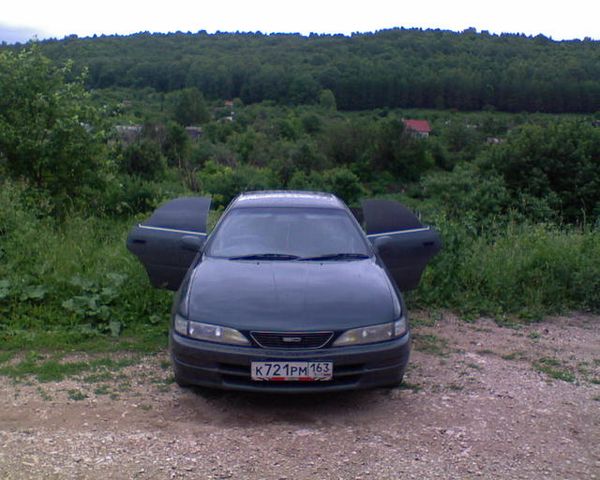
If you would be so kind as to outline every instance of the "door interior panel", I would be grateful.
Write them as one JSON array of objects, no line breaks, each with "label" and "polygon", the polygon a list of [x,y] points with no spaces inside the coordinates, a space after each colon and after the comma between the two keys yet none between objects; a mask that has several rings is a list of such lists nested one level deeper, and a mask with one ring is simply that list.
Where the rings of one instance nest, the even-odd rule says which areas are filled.
[{"label": "door interior panel", "polygon": [[145,268],[151,283],[154,287],[174,290],[178,289],[187,271],[198,253],[184,248],[182,238],[188,235],[196,235],[204,239],[206,235],[206,223],[210,206],[210,198],[202,197],[186,197],[173,200],[156,209],[148,220],[132,228],[127,239],[127,248],[139,258]]},{"label": "door interior panel", "polygon": [[403,205],[395,201],[389,200],[367,200],[362,203],[368,238],[373,243],[379,237],[385,237],[386,241],[378,247],[378,253],[400,290],[405,291],[417,288],[424,270],[429,262],[441,249],[441,240],[437,231],[427,226],[423,225],[413,212]]}]

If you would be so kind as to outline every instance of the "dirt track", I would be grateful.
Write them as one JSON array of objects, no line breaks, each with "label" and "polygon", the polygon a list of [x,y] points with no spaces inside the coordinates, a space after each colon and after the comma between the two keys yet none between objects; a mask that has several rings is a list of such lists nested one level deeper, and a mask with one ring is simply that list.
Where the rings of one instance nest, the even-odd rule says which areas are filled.
[{"label": "dirt track", "polygon": [[415,328],[416,342],[404,388],[318,396],[268,396],[197,390],[182,390],[170,381],[165,355],[147,358],[112,375],[111,379],[86,375],[55,383],[14,384],[9,378],[0,377],[0,479],[58,478],[125,478],[148,479],[181,478],[216,479],[237,478],[262,479],[473,478],[600,479],[600,318],[580,315],[552,319],[520,329],[502,328],[485,319],[469,325],[449,315],[430,325]]}]

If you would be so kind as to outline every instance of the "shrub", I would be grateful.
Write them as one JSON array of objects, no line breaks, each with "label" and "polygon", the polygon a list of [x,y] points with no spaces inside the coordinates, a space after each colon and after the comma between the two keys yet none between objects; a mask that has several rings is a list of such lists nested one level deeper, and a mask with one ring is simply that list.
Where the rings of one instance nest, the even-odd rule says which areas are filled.
[{"label": "shrub", "polygon": [[293,174],[288,184],[288,188],[295,190],[305,190],[324,191],[333,193],[349,204],[354,204],[366,193],[361,184],[359,179],[353,172],[346,168],[334,168],[321,172],[317,172],[313,171],[306,173],[299,171]]},{"label": "shrub", "polygon": [[514,198],[524,195],[529,198],[540,199],[566,221],[580,223],[596,214],[595,210],[600,203],[600,130],[582,122],[568,121],[555,121],[546,126],[536,125],[527,125],[509,135],[507,142],[492,148],[482,161],[483,168],[487,171],[497,172],[503,176],[506,185]]},{"label": "shrub", "polygon": [[150,140],[144,139],[125,147],[122,153],[121,160],[121,168],[123,172],[130,175],[134,175],[147,180],[159,179],[165,173],[166,167],[166,161],[161,152],[160,145]]},{"label": "shrub", "polygon": [[203,96],[201,92],[195,87],[191,87],[181,90],[174,94],[174,98],[173,115],[175,120],[182,126],[196,125],[206,123],[211,118]]},{"label": "shrub", "polygon": [[600,297],[598,293],[600,286],[600,232],[558,228],[545,225],[510,224],[492,233],[476,234],[475,229],[460,223],[439,219],[438,224],[445,248],[426,272],[420,288],[412,297],[418,303],[447,307],[470,313],[498,315],[515,314],[525,318],[540,318],[543,314],[560,312],[571,309],[584,308],[596,311],[600,310]]},{"label": "shrub", "polygon": [[16,52],[6,50],[0,53],[0,164],[9,176],[15,179],[24,179],[37,188],[48,191],[59,213],[74,202],[89,198],[92,189],[101,189],[108,166],[104,153],[103,134],[98,110],[92,105],[89,95],[84,88],[84,77],[74,77],[70,63],[63,67],[54,66],[35,45]]},{"label": "shrub", "polygon": [[424,196],[431,199],[445,211],[451,218],[460,220],[466,216],[472,216],[474,221],[479,223],[507,213],[511,203],[510,198],[502,177],[496,174],[482,174],[474,164],[458,164],[452,172],[437,172],[429,175],[421,181]]},{"label": "shrub", "polygon": [[[13,225],[0,236],[0,342],[5,349],[15,345],[40,345],[51,338],[59,342],[77,341],[88,335],[100,333],[119,334],[121,327],[134,328],[139,325],[149,325],[157,315],[164,331],[168,323],[168,314],[171,295],[151,288],[141,265],[125,248],[125,235],[136,219],[119,220],[104,218],[88,218],[74,214],[60,221],[46,216],[36,217],[26,204],[27,200],[19,194],[19,188],[4,184],[0,190],[0,216]],[[18,218],[14,222],[5,215],[9,207]]]},{"label": "shrub", "polygon": [[261,190],[275,188],[279,185],[272,171],[267,168],[261,168],[243,165],[234,168],[226,166],[218,165],[210,160],[198,174],[198,178],[204,192],[211,195],[215,206],[223,206],[228,204],[235,196],[244,191]]},{"label": "shrub", "polygon": [[113,179],[102,193],[97,196],[90,206],[99,214],[113,216],[128,216],[152,211],[162,202],[184,194],[185,190],[180,182],[155,181],[145,180],[139,177],[122,175]]}]

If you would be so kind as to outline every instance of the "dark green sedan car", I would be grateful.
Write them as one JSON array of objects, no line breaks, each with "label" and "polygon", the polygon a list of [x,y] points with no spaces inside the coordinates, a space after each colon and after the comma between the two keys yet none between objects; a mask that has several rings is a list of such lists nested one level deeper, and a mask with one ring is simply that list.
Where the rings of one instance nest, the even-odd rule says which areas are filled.
[{"label": "dark green sedan car", "polygon": [[407,314],[401,292],[416,287],[428,262],[440,249],[439,235],[432,228],[422,225],[415,215],[399,203],[387,200],[364,200],[361,212],[353,212],[333,194],[312,192],[265,191],[241,194],[231,202],[211,234],[207,235],[206,222],[211,199],[203,197],[178,198],[159,207],[147,221],[132,228],[127,241],[128,247],[144,264],[151,282],[156,287],[175,290],[170,332],[170,350],[176,382],[182,386],[195,385],[240,390],[278,392],[316,392],[396,385],[401,382],[409,359],[410,333]]}]

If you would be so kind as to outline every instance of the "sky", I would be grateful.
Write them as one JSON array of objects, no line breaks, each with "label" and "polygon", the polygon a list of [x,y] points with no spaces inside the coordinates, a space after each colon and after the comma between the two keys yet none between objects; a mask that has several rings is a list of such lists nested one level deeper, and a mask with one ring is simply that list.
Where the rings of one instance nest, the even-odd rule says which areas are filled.
[{"label": "sky", "polygon": [[529,35],[542,34],[557,40],[591,37],[600,40],[600,3],[596,0],[419,0],[293,0],[164,0],[160,2],[152,0],[77,0],[0,0],[0,42],[26,41],[34,36],[40,39],[53,37],[58,39],[71,34],[82,36],[106,34],[126,34],[144,31],[157,32],[192,31],[206,30],[210,32],[260,31],[264,33],[280,32],[309,33],[341,33],[366,32],[395,27],[439,28],[460,31],[472,27],[492,33],[523,33]]}]

